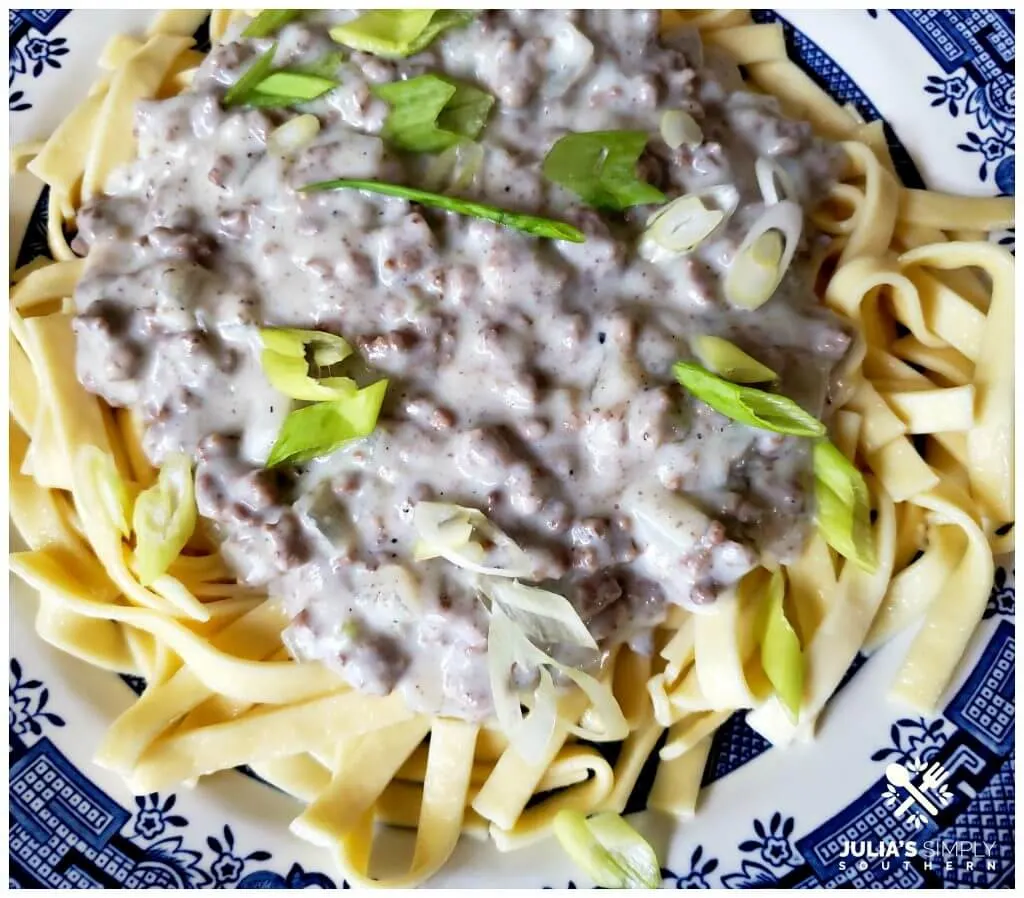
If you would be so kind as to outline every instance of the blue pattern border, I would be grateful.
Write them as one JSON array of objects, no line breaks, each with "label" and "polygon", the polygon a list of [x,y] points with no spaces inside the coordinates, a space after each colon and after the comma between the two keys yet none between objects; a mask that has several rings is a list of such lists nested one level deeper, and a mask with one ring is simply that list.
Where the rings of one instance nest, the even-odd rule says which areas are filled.
[{"label": "blue pattern border", "polygon": [[929,76],[923,89],[929,96],[932,106],[945,108],[952,117],[961,118],[969,126],[958,149],[975,157],[978,163],[978,179],[984,183],[992,182],[1003,195],[1014,195],[1015,143],[1015,14],[1013,10],[969,9],[965,10],[909,9],[892,11],[892,15],[908,29],[949,77]]},{"label": "blue pattern border", "polygon": [[10,663],[9,692],[9,790],[10,812],[9,847],[9,888],[338,888],[325,873],[307,871],[294,862],[284,874],[266,866],[273,854],[265,850],[243,851],[229,824],[205,838],[205,847],[190,844],[206,821],[193,825],[176,810],[177,798],[174,794],[138,796],[134,808],[123,807],[69,760],[45,733],[67,726],[63,718],[50,709],[50,692],[42,681],[26,677],[22,664],[15,658]]}]

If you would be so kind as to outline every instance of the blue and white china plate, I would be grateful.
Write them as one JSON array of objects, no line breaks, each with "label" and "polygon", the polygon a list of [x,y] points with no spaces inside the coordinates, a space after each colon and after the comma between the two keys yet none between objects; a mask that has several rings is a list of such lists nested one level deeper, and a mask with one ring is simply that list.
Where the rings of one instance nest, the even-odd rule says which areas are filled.
[{"label": "blue and white china plate", "polygon": [[[659,851],[666,887],[1012,887],[1014,882],[1014,591],[1012,570],[1000,569],[984,618],[938,717],[924,718],[891,705],[883,698],[908,642],[902,638],[862,665],[828,708],[815,743],[775,752],[737,716],[717,733],[696,821],[673,825],[643,811],[633,818]],[[105,728],[135,697],[124,680],[64,656],[34,636],[32,599],[13,583],[10,683],[10,887],[210,887],[327,888],[344,886],[326,855],[296,839],[287,828],[297,808],[289,798],[239,773],[217,774],[192,790],[133,797],[116,777],[90,763]],[[852,102],[869,121],[883,116],[906,184],[979,195],[1014,193],[1014,12],[985,10],[756,12],[758,20],[783,20],[792,55],[841,102]],[[133,11],[10,10],[9,110],[14,141],[47,136],[94,81],[99,50],[112,33],[143,28],[152,13]],[[502,855],[491,846],[464,841],[432,886],[573,887],[586,885],[554,843]],[[910,805],[888,785],[884,768],[895,761],[917,770],[939,762],[949,774],[949,799],[936,815]],[[24,175],[12,185],[12,260],[26,261],[44,250],[41,221],[33,212],[39,189]],[[629,808],[644,806],[642,785]],[[1013,248],[1012,232],[999,238]]]}]

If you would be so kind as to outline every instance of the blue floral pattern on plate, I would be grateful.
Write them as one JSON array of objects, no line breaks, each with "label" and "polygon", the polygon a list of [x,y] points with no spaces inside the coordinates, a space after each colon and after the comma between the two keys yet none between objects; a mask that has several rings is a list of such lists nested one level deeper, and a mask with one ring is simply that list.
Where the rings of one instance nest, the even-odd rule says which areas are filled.
[{"label": "blue floral pattern on plate", "polygon": [[[938,719],[902,717],[891,725],[888,744],[878,745],[870,755],[880,774],[861,796],[823,821],[805,820],[780,808],[755,820],[727,863],[720,846],[692,844],[678,853],[678,870],[662,869],[665,886],[674,888],[1004,886],[1013,884],[1014,762],[1013,740],[1014,588],[1006,570],[999,568],[984,618],[997,624],[978,663]],[[176,795],[153,793],[135,798],[133,807],[123,808],[77,768],[49,737],[66,730],[66,721],[41,678],[27,676],[18,660],[11,660],[9,684],[10,790],[10,887],[348,888],[348,884],[252,845],[243,845],[231,824],[188,819]],[[1014,194],[1015,104],[1013,13],[1001,10],[900,10],[890,12],[934,58],[938,71],[925,77],[921,88],[929,104],[965,125],[958,149],[975,160],[977,180],[1007,194]],[[841,833],[866,833],[880,840],[892,839],[893,827],[885,796],[895,793],[881,769],[894,763],[922,773],[937,764],[952,772],[950,799],[933,817],[916,808],[917,838],[988,841],[998,862],[994,868],[944,870],[917,858],[894,869],[865,861],[841,871],[834,856]],[[32,109],[31,84],[60,70],[74,46],[53,32],[70,12],[66,10],[10,10],[9,110],[17,113]],[[756,11],[757,21],[782,21],[789,49],[813,78],[841,102],[852,102],[869,121],[880,117],[877,109],[849,76],[811,40],[769,10]],[[717,734],[704,779],[712,783],[750,762],[770,748],[738,714]],[[21,247],[20,264],[45,251],[44,195]],[[895,135],[888,129],[891,152],[906,184],[921,185],[920,175]],[[651,777],[644,776],[629,804],[640,807]],[[1013,249],[1012,230],[998,240]],[[879,10],[866,10],[872,22],[881,22]],[[136,692],[145,685],[131,677]]]},{"label": "blue floral pattern on plate", "polygon": [[922,90],[930,96],[931,106],[944,107],[952,117],[962,117],[972,126],[964,132],[964,140],[957,145],[960,150],[978,157],[978,179],[984,182],[993,181],[1002,194],[1014,195],[1015,112],[1015,45],[1014,34],[1015,16],[1013,10],[971,10],[909,9],[892,11],[892,15],[902,23],[943,69],[945,75],[928,75]]},{"label": "blue floral pattern on plate", "polygon": [[12,659],[10,666],[9,699],[9,728],[11,733],[20,737],[28,735],[37,736],[41,734],[43,725],[47,724],[57,727],[64,727],[65,720],[51,711],[46,710],[49,700],[49,690],[38,680],[24,679],[21,666],[16,659]]},{"label": "blue floral pattern on plate", "polygon": [[[62,57],[69,53],[66,38],[48,38],[49,33],[68,15],[69,10],[9,10],[9,87],[13,88],[16,78],[27,76],[33,79],[41,77],[47,69],[61,69]],[[9,92],[9,112],[24,111],[32,108],[32,104],[27,97],[24,88]]]}]

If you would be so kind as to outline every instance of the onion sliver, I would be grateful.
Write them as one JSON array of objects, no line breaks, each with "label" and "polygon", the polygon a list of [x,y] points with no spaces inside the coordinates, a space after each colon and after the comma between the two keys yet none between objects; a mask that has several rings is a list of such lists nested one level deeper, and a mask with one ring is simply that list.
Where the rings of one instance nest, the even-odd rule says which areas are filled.
[{"label": "onion sliver", "polygon": [[660,122],[660,133],[666,144],[672,149],[676,149],[683,145],[692,146],[698,146],[704,141],[704,135],[702,129],[695,119],[687,112],[680,110],[669,110],[662,114]]},{"label": "onion sliver", "polygon": [[784,200],[794,200],[798,199],[796,187],[789,173],[776,161],[764,156],[759,156],[755,163],[755,172],[759,189],[766,205],[772,205]]},{"label": "onion sliver", "polygon": [[[481,575],[514,578],[519,577],[532,578],[533,568],[531,560],[521,548],[478,510],[447,503],[419,502],[413,508],[413,525],[419,538],[414,549],[414,559],[420,561],[441,557],[459,567]],[[490,545],[486,551],[481,542],[473,539],[474,532],[479,533]]]},{"label": "onion sliver", "polygon": [[547,644],[559,644],[577,646],[597,651],[598,646],[575,608],[565,597],[549,591],[500,578],[480,578],[479,588],[515,623],[531,641]]},{"label": "onion sliver", "polygon": [[657,262],[691,252],[712,235],[732,215],[738,204],[738,193],[734,187],[723,185],[676,199],[653,214],[648,220],[646,229],[640,240],[639,249],[640,255],[649,261]]},{"label": "onion sliver", "polygon": [[289,120],[275,129],[268,135],[267,142],[268,151],[277,156],[287,156],[298,151],[313,141],[319,133],[320,123],[317,117],[311,114],[301,114]]},{"label": "onion sliver", "polygon": [[527,670],[534,659],[531,651],[532,647],[522,636],[513,622],[498,611],[492,614],[488,637],[488,669],[495,714],[504,732],[519,755],[528,762],[535,763],[541,760],[557,722],[557,695],[550,673],[542,668],[538,671],[539,681],[532,697],[532,709],[528,715],[523,715],[519,691],[514,688],[511,680],[514,667],[520,666]]},{"label": "onion sliver", "polygon": [[801,236],[803,224],[803,214],[800,206],[790,201],[782,201],[768,207],[764,214],[754,223],[735,255],[724,279],[724,289],[727,300],[734,306],[750,309],[758,308],[770,299],[775,292],[791,263]]},{"label": "onion sliver", "polygon": [[432,160],[425,173],[424,180],[427,189],[439,192],[451,190],[457,191],[467,188],[482,166],[484,155],[483,147],[478,143],[464,139],[453,145],[439,154]]}]

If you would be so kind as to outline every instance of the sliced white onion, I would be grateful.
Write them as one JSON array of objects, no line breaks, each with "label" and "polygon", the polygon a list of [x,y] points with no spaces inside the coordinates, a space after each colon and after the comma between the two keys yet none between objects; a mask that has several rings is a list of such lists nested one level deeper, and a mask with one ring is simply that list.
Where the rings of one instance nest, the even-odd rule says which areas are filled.
[{"label": "sliced white onion", "polygon": [[471,183],[482,166],[484,155],[484,148],[474,141],[462,140],[443,151],[432,159],[424,174],[424,185],[426,189],[436,191],[453,190],[457,191],[466,188]]},{"label": "sliced white onion", "polygon": [[678,493],[665,489],[652,478],[646,478],[628,487],[621,499],[622,508],[632,516],[638,532],[645,540],[666,541],[679,556],[688,555],[694,550],[712,523],[710,517],[695,505],[687,501]]},{"label": "sliced white onion", "polygon": [[[413,508],[413,525],[419,538],[414,550],[415,560],[420,561],[440,557],[459,567],[479,574],[500,577],[532,579],[533,565],[526,553],[510,538],[478,510],[448,503],[420,502]],[[480,542],[473,539],[474,532],[484,537],[490,544],[486,551]]]},{"label": "sliced white onion", "polygon": [[590,65],[594,54],[594,48],[590,40],[569,21],[565,21],[562,25],[558,26],[552,38],[548,57],[551,74],[544,80],[543,95],[547,98],[557,98],[563,96],[579,79]]},{"label": "sliced white onion", "polygon": [[685,196],[675,200],[651,218],[639,244],[640,256],[652,262],[658,262],[690,252],[711,235],[722,223],[725,217],[721,211],[708,208],[698,196]]},{"label": "sliced white onion", "polygon": [[[729,303],[742,308],[756,309],[768,301],[775,292],[790,266],[801,236],[803,224],[803,213],[800,206],[787,200],[771,205],[752,226],[737,251],[724,279],[724,292]],[[779,250],[779,239],[783,242]]]},{"label": "sliced white onion", "polygon": [[579,725],[571,725],[569,729],[573,734],[588,741],[609,742],[623,740],[629,733],[629,725],[610,687],[590,675],[571,667],[554,662],[554,666],[560,673],[569,678],[585,693],[591,704],[587,711],[586,721],[592,721],[598,724],[597,728],[587,724],[581,719]]},{"label": "sliced white onion", "polygon": [[571,603],[563,596],[543,589],[527,586],[515,581],[489,579],[480,584],[481,590],[515,623],[530,640],[547,645],[559,644],[577,646],[598,650],[598,645]]},{"label": "sliced white onion", "polygon": [[[526,760],[540,760],[550,737],[550,707],[556,697],[550,676],[545,668],[550,667],[571,680],[590,700],[588,720],[599,722],[599,727],[578,725],[567,720],[569,731],[593,741],[619,741],[629,734],[629,726],[609,686],[590,675],[557,661],[530,642],[519,628],[498,608],[492,607],[488,638],[488,667],[496,715],[514,748]],[[534,709],[524,720],[520,705],[524,700],[512,686],[511,674],[514,663],[540,672],[540,682],[532,696],[524,699]]]},{"label": "sliced white onion", "polygon": [[660,122],[660,133],[666,144],[672,149],[676,149],[683,145],[692,146],[698,146],[704,141],[704,135],[702,129],[693,116],[683,110],[668,110],[662,114]]},{"label": "sliced white onion", "polygon": [[515,665],[531,666],[523,651],[524,646],[531,648],[513,623],[499,611],[492,614],[488,634],[488,670],[493,703],[499,724],[518,754],[525,760],[532,763],[539,763],[543,758],[557,721],[557,696],[551,676],[546,670],[540,669],[540,682],[533,694],[532,709],[529,714],[524,716],[519,691],[513,688],[512,675]]},{"label": "sliced white onion", "polygon": [[717,185],[679,198],[658,210],[649,217],[638,247],[641,256],[651,262],[661,262],[692,251],[716,232],[734,213],[739,203],[739,193],[733,185]]},{"label": "sliced white onion", "polygon": [[271,154],[281,157],[285,157],[293,154],[313,141],[319,133],[320,123],[316,116],[308,113],[296,116],[276,128],[268,134],[267,143],[268,150]]},{"label": "sliced white onion", "polygon": [[794,183],[788,172],[777,161],[764,156],[759,156],[755,162],[755,172],[758,185],[764,201],[768,205],[772,205],[784,200],[799,200],[798,194]]}]

